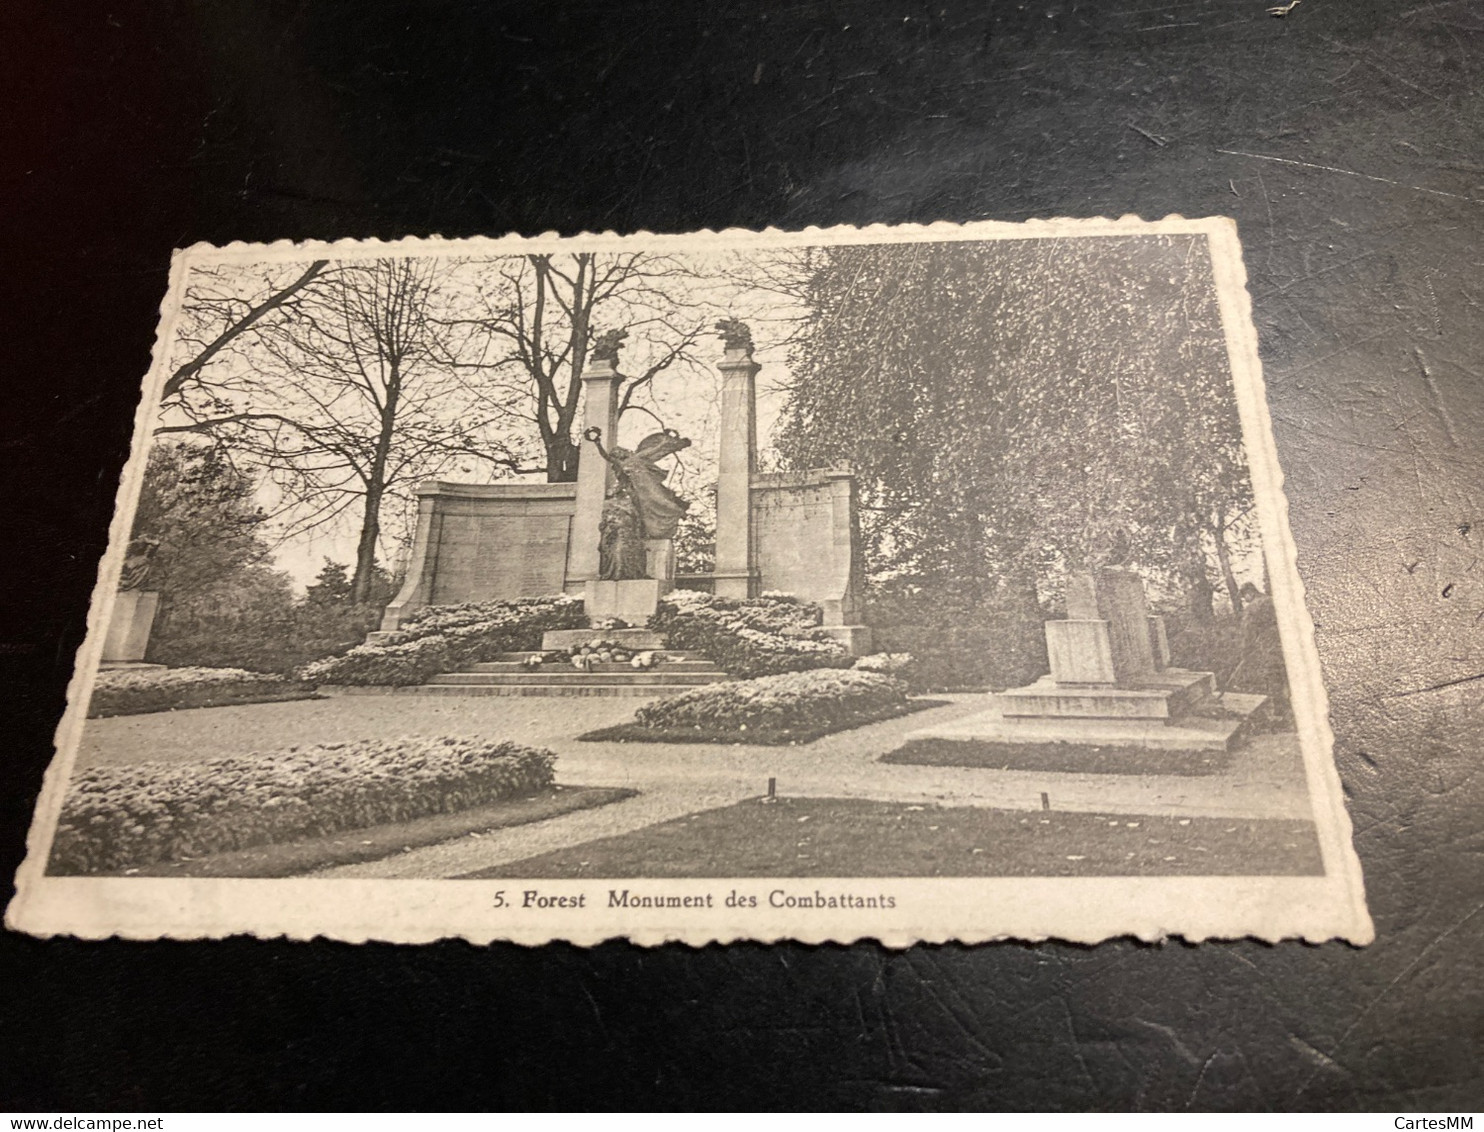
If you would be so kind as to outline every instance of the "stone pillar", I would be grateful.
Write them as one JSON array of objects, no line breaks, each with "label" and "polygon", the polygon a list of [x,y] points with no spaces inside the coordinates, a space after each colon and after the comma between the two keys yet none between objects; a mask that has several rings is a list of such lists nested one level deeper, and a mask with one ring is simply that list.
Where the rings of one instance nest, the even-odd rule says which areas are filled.
[{"label": "stone pillar", "polygon": [[[583,438],[578,470],[577,492],[568,553],[567,588],[569,592],[584,592],[586,582],[598,578],[600,525],[604,502],[612,474],[608,465],[591,443]],[[614,360],[604,358],[593,360],[582,375],[585,408],[583,430],[594,427],[601,430],[603,447],[610,449],[617,444],[619,402],[618,390],[623,378],[617,371]]]},{"label": "stone pillar", "polygon": [[104,663],[138,663],[144,660],[153,624],[160,601],[160,593],[151,591],[120,590],[116,595],[104,641],[102,659]]},{"label": "stone pillar", "polygon": [[719,596],[741,598],[755,596],[750,492],[756,460],[755,378],[761,367],[752,360],[751,346],[729,345],[718,367],[722,375],[717,493],[714,592]]}]

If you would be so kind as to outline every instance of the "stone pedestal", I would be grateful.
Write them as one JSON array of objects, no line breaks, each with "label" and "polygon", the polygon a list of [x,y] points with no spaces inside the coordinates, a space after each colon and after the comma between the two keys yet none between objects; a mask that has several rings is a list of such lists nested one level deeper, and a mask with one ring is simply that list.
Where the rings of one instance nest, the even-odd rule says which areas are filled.
[{"label": "stone pedestal", "polygon": [[104,663],[141,662],[145,656],[154,620],[158,610],[160,594],[152,591],[121,590],[116,595],[104,642],[102,659]]},{"label": "stone pedestal", "polygon": [[673,539],[645,539],[646,559],[646,572],[650,578],[673,583],[675,572],[675,548]]},{"label": "stone pedestal", "polygon": [[661,596],[673,589],[673,583],[667,579],[648,578],[627,580],[589,580],[585,585],[585,611],[589,619],[617,618],[641,628],[655,612]]},{"label": "stone pedestal", "polygon": [[957,722],[913,733],[910,738],[952,739],[981,742],[1057,742],[1164,749],[1226,750],[1234,743],[1246,721],[1265,703],[1265,697],[1227,693],[1220,698],[1220,711],[1202,711],[1216,693],[1213,674],[1169,667],[1169,649],[1162,619],[1148,613],[1141,580],[1133,571],[1109,569],[1067,580],[1068,619],[1045,623],[1050,673],[1030,685],[997,694],[991,710]]}]

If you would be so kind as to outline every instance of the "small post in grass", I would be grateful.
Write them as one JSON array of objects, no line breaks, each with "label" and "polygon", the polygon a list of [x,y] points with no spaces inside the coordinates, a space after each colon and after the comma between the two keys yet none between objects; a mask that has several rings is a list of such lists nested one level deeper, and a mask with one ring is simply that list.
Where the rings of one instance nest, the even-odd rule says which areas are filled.
[{"label": "small post in grass", "polygon": [[1051,808],[1048,793],[1043,791],[1040,795],[1041,801],[1041,807],[1043,811],[1049,811]]},{"label": "small post in grass", "polygon": [[766,801],[771,803],[777,801],[776,790],[776,777],[770,776],[768,779]]}]

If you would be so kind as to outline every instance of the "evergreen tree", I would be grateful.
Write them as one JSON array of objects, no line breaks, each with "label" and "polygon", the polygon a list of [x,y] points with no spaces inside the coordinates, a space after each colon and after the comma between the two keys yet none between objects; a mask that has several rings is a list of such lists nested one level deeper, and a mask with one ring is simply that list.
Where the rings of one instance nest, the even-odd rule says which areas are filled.
[{"label": "evergreen tree", "polygon": [[150,450],[134,524],[133,537],[149,537],[159,542],[148,585],[170,599],[206,591],[244,569],[265,561],[271,553],[259,530],[266,517],[254,498],[255,484],[230,463],[219,448],[200,444],[157,442]]},{"label": "evergreen tree", "polygon": [[348,564],[335,562],[326,556],[323,566],[314,583],[306,588],[306,602],[317,605],[343,605],[350,601],[352,588]]}]

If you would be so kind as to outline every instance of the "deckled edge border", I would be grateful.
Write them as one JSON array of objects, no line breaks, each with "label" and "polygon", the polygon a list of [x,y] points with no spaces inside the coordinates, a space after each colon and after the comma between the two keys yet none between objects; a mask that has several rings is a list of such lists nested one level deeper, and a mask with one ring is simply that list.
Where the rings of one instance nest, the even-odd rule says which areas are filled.
[{"label": "deckled edge border", "polygon": [[[87,635],[77,652],[64,713],[54,735],[55,754],[45,774],[5,921],[9,929],[50,937],[198,940],[240,937],[310,941],[422,943],[457,937],[477,945],[506,940],[526,947],[561,941],[584,947],[619,939],[640,946],[794,942],[816,945],[875,942],[893,950],[924,944],[1062,940],[1082,944],[1129,937],[1147,942],[1237,939],[1372,942],[1375,931],[1364,901],[1363,879],[1333,755],[1333,737],[1305,591],[1288,522],[1288,506],[1272,428],[1246,270],[1235,222],[1227,217],[1188,217],[1172,212],[1154,221],[1137,216],[891,224],[809,226],[799,230],[730,228],[671,233],[598,233],[447,237],[437,234],[388,240],[377,238],[193,244],[174,253],[132,437],[87,618]],[[1264,537],[1264,555],[1283,570],[1285,602],[1299,640],[1283,637],[1291,687],[1295,660],[1303,673],[1313,745],[1303,742],[1306,772],[1322,843],[1326,833],[1339,844],[1325,846],[1326,879],[1342,879],[1355,922],[1320,934],[1235,930],[1194,934],[1156,922],[1136,922],[1121,930],[1082,935],[1073,931],[916,933],[904,931],[731,933],[632,927],[621,931],[501,933],[438,928],[383,934],[376,930],[296,931],[257,927],[147,931],[54,929],[26,924],[31,888],[64,878],[46,878],[44,868],[76,754],[90,694],[136,508],[187,271],[197,261],[400,256],[496,255],[585,246],[597,251],[638,246],[684,250],[807,245],[814,243],[854,244],[1141,235],[1181,232],[1207,235],[1236,394],[1240,403],[1245,379],[1259,428],[1242,440],[1250,463],[1261,455],[1275,538]]]}]

